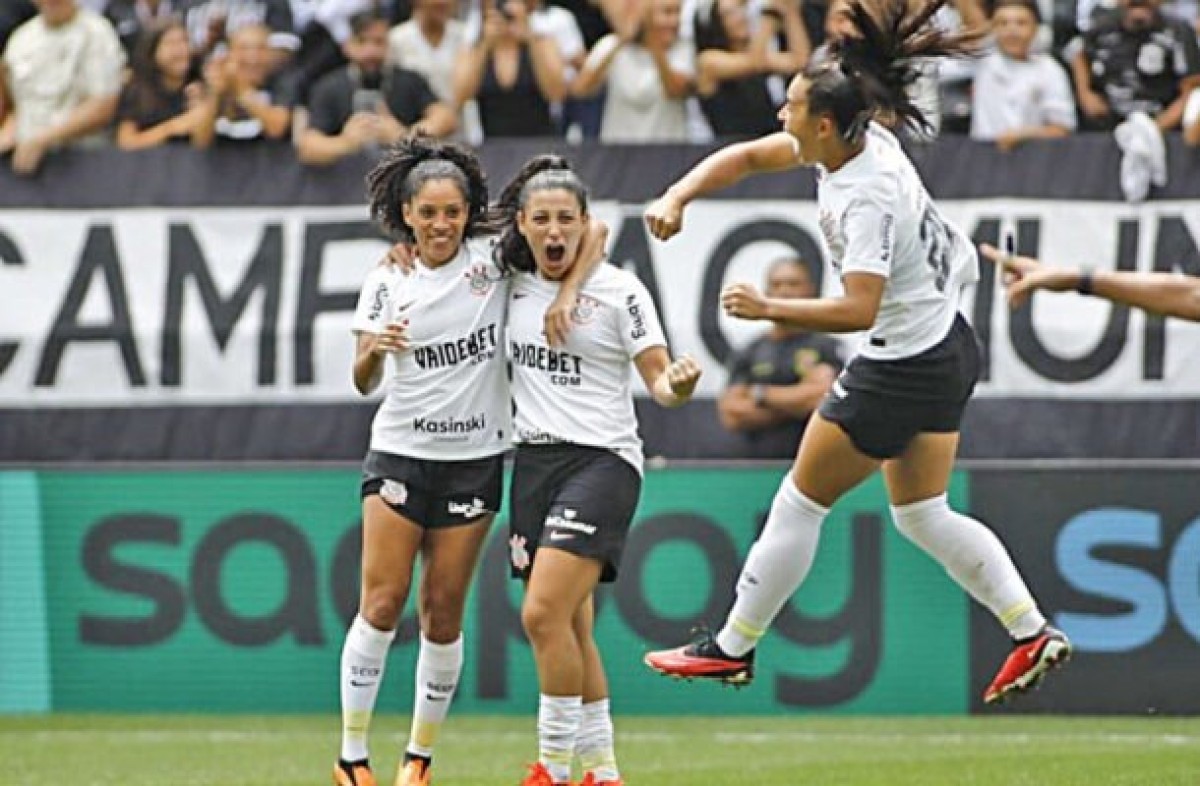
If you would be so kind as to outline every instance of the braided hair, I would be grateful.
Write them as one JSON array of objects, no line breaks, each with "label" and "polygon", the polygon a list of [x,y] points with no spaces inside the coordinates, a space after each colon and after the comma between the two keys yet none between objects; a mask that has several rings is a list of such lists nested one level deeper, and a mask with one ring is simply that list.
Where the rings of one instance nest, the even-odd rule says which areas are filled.
[{"label": "braided hair", "polygon": [[917,0],[911,4],[905,0],[848,0],[845,11],[859,35],[845,36],[831,43],[829,57],[810,63],[802,74],[809,81],[808,100],[810,114],[830,113],[843,139],[853,144],[860,141],[870,121],[879,113],[889,113],[900,123],[926,133],[932,130],[931,122],[913,100],[909,88],[922,76],[922,61],[948,56],[975,55],[985,30],[943,31],[930,22],[946,0]]},{"label": "braided hair", "polygon": [[403,206],[409,203],[425,184],[433,180],[449,180],[455,183],[468,203],[468,215],[463,237],[468,238],[496,231],[495,222],[488,205],[488,185],[480,163],[475,154],[464,146],[422,135],[413,135],[390,147],[366,177],[370,215],[394,239],[410,243],[415,239],[412,230],[403,217]]},{"label": "braided hair", "polygon": [[578,201],[582,213],[587,214],[589,193],[568,160],[559,155],[547,154],[537,156],[528,161],[501,193],[496,207],[500,224],[500,238],[494,250],[494,258],[501,269],[509,272],[514,271],[533,272],[536,268],[532,250],[517,226],[517,215],[524,208],[531,194],[541,191],[562,189],[572,193]]}]

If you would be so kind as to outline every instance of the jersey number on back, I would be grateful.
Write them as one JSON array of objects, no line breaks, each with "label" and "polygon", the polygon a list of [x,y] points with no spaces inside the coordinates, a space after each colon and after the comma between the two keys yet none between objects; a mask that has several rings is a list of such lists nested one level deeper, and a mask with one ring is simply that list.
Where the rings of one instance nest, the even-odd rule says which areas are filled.
[{"label": "jersey number on back", "polygon": [[952,241],[952,236],[945,222],[932,204],[928,204],[922,216],[919,235],[922,246],[926,253],[927,262],[934,272],[936,289],[940,292],[944,291],[949,274],[949,263]]}]

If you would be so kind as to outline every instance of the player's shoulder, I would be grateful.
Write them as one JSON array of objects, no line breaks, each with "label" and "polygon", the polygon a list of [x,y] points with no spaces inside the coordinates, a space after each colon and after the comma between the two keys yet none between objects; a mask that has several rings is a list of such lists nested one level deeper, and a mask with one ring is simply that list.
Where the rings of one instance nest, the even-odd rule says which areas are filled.
[{"label": "player's shoulder", "polygon": [[636,275],[620,267],[606,262],[598,266],[588,279],[583,288],[584,293],[600,298],[618,298],[626,294],[642,292],[646,290],[645,286]]},{"label": "player's shoulder", "polygon": [[538,293],[544,290],[544,286],[533,273],[518,270],[511,273],[511,287],[510,291],[512,299],[522,299],[529,295]]},{"label": "player's shoulder", "polygon": [[404,272],[397,266],[385,264],[377,264],[367,271],[362,287],[363,290],[378,289],[382,288],[390,290],[396,287],[404,278]]},{"label": "player's shoulder", "polygon": [[472,264],[483,263],[493,267],[499,267],[495,257],[495,250],[497,242],[497,237],[493,235],[482,235],[469,238],[463,241],[463,247],[469,259]]}]

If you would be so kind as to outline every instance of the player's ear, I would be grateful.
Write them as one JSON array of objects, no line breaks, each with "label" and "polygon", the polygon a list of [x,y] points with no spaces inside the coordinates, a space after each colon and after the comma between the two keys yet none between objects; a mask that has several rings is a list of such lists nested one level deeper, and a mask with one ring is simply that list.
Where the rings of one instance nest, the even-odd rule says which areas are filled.
[{"label": "player's ear", "polygon": [[834,136],[840,135],[835,122],[830,113],[824,112],[817,116],[816,121],[816,135],[818,139],[827,139]]}]

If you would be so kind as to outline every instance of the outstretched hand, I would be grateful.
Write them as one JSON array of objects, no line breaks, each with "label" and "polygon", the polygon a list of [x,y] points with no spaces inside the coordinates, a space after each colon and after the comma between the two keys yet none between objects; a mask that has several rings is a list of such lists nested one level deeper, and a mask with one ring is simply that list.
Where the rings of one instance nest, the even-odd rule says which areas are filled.
[{"label": "outstretched hand", "polygon": [[768,310],[769,302],[753,284],[739,283],[726,287],[721,294],[721,305],[727,315],[742,319],[753,320],[759,320],[768,319]]},{"label": "outstretched hand", "polygon": [[1073,269],[1046,266],[1037,260],[1029,257],[1008,254],[989,244],[981,244],[980,251],[984,257],[1000,267],[1010,307],[1017,308],[1024,304],[1034,292],[1040,289],[1061,292],[1073,290],[1079,283],[1079,272]]}]

